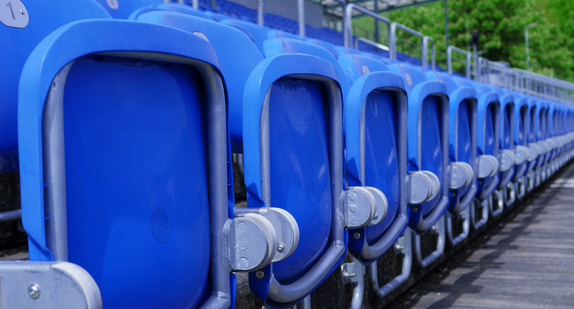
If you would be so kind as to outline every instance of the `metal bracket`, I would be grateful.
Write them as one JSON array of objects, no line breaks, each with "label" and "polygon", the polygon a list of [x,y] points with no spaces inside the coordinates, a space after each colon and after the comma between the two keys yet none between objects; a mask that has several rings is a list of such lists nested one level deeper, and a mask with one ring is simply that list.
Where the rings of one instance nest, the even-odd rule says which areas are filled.
[{"label": "metal bracket", "polygon": [[515,156],[516,160],[515,161],[515,165],[520,165],[524,163],[529,157],[529,149],[526,147],[521,145],[517,145],[515,149]]},{"label": "metal bracket", "polygon": [[478,172],[477,176],[480,180],[481,179],[494,176],[498,171],[499,167],[499,163],[498,161],[494,156],[490,155],[482,155],[477,158],[478,162]]},{"label": "metal bracket", "polygon": [[343,285],[354,284],[352,300],[350,309],[359,309],[362,307],[364,290],[365,288],[364,278],[365,272],[365,267],[356,259],[352,257],[352,262],[342,264],[340,268],[341,273],[341,277]]},{"label": "metal bracket", "polygon": [[505,172],[509,170],[514,166],[516,159],[514,152],[512,150],[504,149],[505,150],[501,150],[500,155],[499,163],[500,172]]},{"label": "metal bracket", "polygon": [[454,162],[450,164],[450,190],[457,190],[464,187],[470,185],[473,179],[474,172],[472,168],[469,164],[465,162],[460,161],[458,162]]},{"label": "metal bracket", "polygon": [[359,263],[354,261],[349,263],[345,263],[340,266],[341,274],[341,278],[343,285],[345,285],[351,283],[358,283],[358,279],[362,279],[364,272],[363,266]]},{"label": "metal bracket", "polygon": [[243,217],[239,217],[229,220],[225,224],[223,233],[227,246],[227,261],[232,271],[252,271],[265,266],[272,262],[277,246],[277,236],[274,228],[270,221],[261,215],[253,213],[246,213]]},{"label": "metal bracket", "polygon": [[364,188],[366,188],[370,191],[373,196],[375,200],[375,213],[372,220],[368,224],[368,226],[374,226],[378,224],[386,217],[388,210],[388,201],[384,193],[378,189],[373,187],[368,187],[368,186]]},{"label": "metal bracket", "polygon": [[277,244],[274,256],[271,262],[277,262],[290,256],[295,250],[298,244],[300,235],[298,224],[292,215],[287,211],[283,209],[274,207],[263,207],[259,208],[251,207],[235,207],[234,212],[235,216],[241,216],[247,214],[257,214],[266,218],[272,225],[275,231],[277,239]]},{"label": "metal bracket", "polygon": [[529,153],[528,157],[528,161],[531,162],[532,162],[537,159],[541,151],[539,147],[536,143],[530,143],[528,146]]},{"label": "metal bracket", "polygon": [[368,225],[374,218],[376,211],[376,199],[369,189],[362,187],[351,187],[342,193],[344,196],[343,201],[343,205],[345,221],[345,226],[350,229],[360,228]]},{"label": "metal bracket", "polygon": [[89,273],[79,266],[68,262],[40,262],[18,261],[0,262],[0,308],[83,308],[88,309],[103,307],[99,288]]},{"label": "metal bracket", "polygon": [[435,198],[440,192],[440,181],[436,175],[429,171],[415,171],[417,172],[410,173],[408,177],[408,193],[407,198],[408,204],[413,205],[418,205],[431,200]]},{"label": "metal bracket", "polygon": [[539,141],[535,144],[537,144],[539,148],[539,155],[544,155],[548,153],[549,149],[549,145],[544,141]]}]

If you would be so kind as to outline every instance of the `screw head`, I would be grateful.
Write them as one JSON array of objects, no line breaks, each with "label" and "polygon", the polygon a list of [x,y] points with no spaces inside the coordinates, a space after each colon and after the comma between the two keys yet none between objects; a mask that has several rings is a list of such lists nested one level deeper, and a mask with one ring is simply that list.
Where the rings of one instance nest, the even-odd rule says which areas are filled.
[{"label": "screw head", "polygon": [[358,240],[359,238],[360,240],[360,235],[361,237],[360,233],[356,232],[358,233],[354,233],[353,237]]},{"label": "screw head", "polygon": [[283,253],[285,250],[285,245],[283,243],[279,243],[277,249],[277,250],[279,253]]},{"label": "screw head", "polygon": [[25,13],[24,9],[20,9],[19,11],[23,16]]},{"label": "screw head", "polygon": [[265,275],[265,273],[261,270],[257,270],[259,271],[256,271],[255,275],[257,279],[263,279]]},{"label": "screw head", "polygon": [[41,293],[40,289],[38,285],[34,283],[35,284],[31,284],[28,288],[28,293],[30,297],[30,298],[34,299],[38,299],[39,298]]}]

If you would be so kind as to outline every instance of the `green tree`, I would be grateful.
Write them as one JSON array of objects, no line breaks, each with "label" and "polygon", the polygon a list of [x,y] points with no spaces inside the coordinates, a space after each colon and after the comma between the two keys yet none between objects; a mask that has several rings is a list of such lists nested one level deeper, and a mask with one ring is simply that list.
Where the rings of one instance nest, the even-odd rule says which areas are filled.
[{"label": "green tree", "polygon": [[[574,82],[574,22],[574,0],[449,0],[448,4],[449,20],[449,44],[464,49],[471,50],[471,33],[475,28],[480,34],[480,40],[477,47],[483,57],[493,61],[507,61],[513,67],[524,69],[526,64],[524,30],[527,25],[537,24],[529,29],[530,67],[532,71]],[[385,14],[389,19],[405,25],[433,38],[435,42],[438,64],[446,68],[446,44],[444,20],[444,5],[442,1],[398,10]],[[398,46],[398,50],[420,58],[419,42],[407,34],[400,32]],[[357,24],[364,29],[372,29],[373,21],[366,18]],[[460,68],[463,61],[459,59],[458,68]]]}]

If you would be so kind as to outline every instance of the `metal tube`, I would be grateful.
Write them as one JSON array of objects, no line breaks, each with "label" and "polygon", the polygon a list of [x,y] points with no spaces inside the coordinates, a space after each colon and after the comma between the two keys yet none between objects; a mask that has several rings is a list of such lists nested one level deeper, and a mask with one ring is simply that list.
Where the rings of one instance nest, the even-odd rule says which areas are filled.
[{"label": "metal tube", "polygon": [[431,52],[432,66],[432,70],[435,70],[436,65],[435,60],[435,47],[434,42],[432,38],[426,35],[423,39],[423,44],[422,55],[423,53],[422,66],[424,68],[428,68],[428,43],[430,42],[432,47]]},{"label": "metal tube", "polygon": [[66,187],[65,156],[64,117],[64,110],[63,103],[66,80],[69,72],[73,64],[73,62],[61,69],[54,79],[49,92],[44,109],[43,123],[42,134],[43,132],[44,172],[44,182],[47,186],[45,201],[45,205],[46,217],[50,218],[46,223],[46,234],[48,248],[52,251],[55,260],[67,261],[68,257],[68,245]]},{"label": "metal tube", "polygon": [[[375,30],[374,39],[375,42],[379,42],[379,38],[380,36],[379,31],[379,27],[378,20],[376,19],[374,19],[374,26]],[[374,11],[378,16],[378,0],[375,0],[374,3]]]},{"label": "metal tube", "polygon": [[303,37],[305,37],[305,9],[304,4],[305,6],[304,0],[299,0],[297,1],[298,9],[298,15],[299,31],[299,35]]},{"label": "metal tube", "polygon": [[257,21],[258,25],[263,26],[264,26],[264,0],[257,0]]},{"label": "metal tube", "polygon": [[397,58],[396,43],[396,30],[397,28],[407,32],[420,38],[421,42],[421,58],[423,58],[424,57],[423,50],[424,41],[423,36],[421,33],[415,30],[398,23],[394,22],[391,24],[390,41],[390,58],[394,60],[398,59]]},{"label": "metal tube", "polygon": [[21,218],[21,209],[16,209],[18,210],[15,210],[3,212],[0,213],[0,222],[4,222],[8,221],[17,220]]},{"label": "metal tube", "polygon": [[225,254],[222,234],[226,223],[230,216],[227,201],[227,159],[226,134],[227,130],[225,121],[221,121],[226,116],[226,108],[222,81],[213,68],[205,64],[198,64],[206,85],[212,91],[208,91],[207,121],[208,119],[207,142],[208,177],[210,208],[211,240],[211,263],[210,267],[211,283],[213,292],[207,301],[203,304],[201,308],[226,308],[231,306],[230,273],[229,265],[225,265],[221,257]]},{"label": "metal tube", "polygon": [[199,0],[192,0],[192,7],[195,9],[199,9]]},{"label": "metal tube", "polygon": [[344,18],[343,17],[344,27],[343,31],[344,37],[344,46],[350,48],[351,48],[353,44],[352,23],[352,15],[354,9],[364,14],[372,17],[379,21],[384,22],[387,26],[390,33],[391,24],[390,20],[367,9],[352,3],[350,3],[345,7]]},{"label": "metal tube", "polygon": [[444,4],[445,18],[445,32],[446,42],[446,46],[449,46],[449,39],[448,22],[448,11],[447,0],[444,0]]}]

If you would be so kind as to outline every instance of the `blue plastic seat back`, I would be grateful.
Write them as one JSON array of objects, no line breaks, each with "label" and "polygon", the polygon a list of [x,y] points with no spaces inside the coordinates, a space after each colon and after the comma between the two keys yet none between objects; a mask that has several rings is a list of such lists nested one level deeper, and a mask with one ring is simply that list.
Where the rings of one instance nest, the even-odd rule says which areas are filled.
[{"label": "blue plastic seat back", "polygon": [[326,49],[331,52],[334,56],[338,57],[339,53],[338,48],[340,47],[338,46],[333,44],[322,40],[320,39],[315,39],[307,38],[308,39],[305,39],[313,44],[318,45]]},{"label": "blue plastic seat back", "polygon": [[527,99],[523,96],[519,96],[515,95],[515,102],[514,115],[515,119],[514,132],[514,141],[516,145],[527,145],[527,132],[528,114],[528,110]]},{"label": "blue plastic seat back", "polygon": [[[474,164],[472,161],[474,156],[473,141],[476,137],[472,132],[472,127],[476,119],[476,92],[466,85],[460,83],[459,79],[452,77],[445,73],[429,72],[426,76],[439,80],[445,84],[450,97],[451,111],[451,118],[449,124],[449,149],[451,161],[461,161],[466,162],[473,166]],[[463,193],[469,188],[464,188],[458,192]],[[455,113],[453,115],[453,108],[452,104],[456,105]],[[461,89],[465,89],[465,93],[460,93]],[[462,100],[457,102],[452,100]],[[458,140],[458,144],[454,143]]]},{"label": "blue plastic seat back", "polygon": [[324,89],[321,83],[285,78],[273,84],[270,92],[269,119],[270,125],[269,129],[271,180],[271,205],[283,208],[290,212],[298,222],[300,230],[300,241],[297,250],[288,258],[274,264],[274,273],[276,278],[283,283],[296,279],[317,261],[327,245],[329,237],[332,201],[331,196],[329,157],[327,138],[328,134],[324,106]]},{"label": "blue plastic seat back", "polygon": [[548,118],[548,110],[546,106],[546,103],[541,100],[538,102],[536,129],[536,139],[540,141],[542,141],[546,139],[547,130]]},{"label": "blue plastic seat back", "polygon": [[243,32],[253,41],[260,51],[263,51],[263,42],[268,39],[268,32],[271,30],[266,28],[250,22],[234,19],[228,19],[220,21],[222,23],[231,26]]},{"label": "blue plastic seat back", "polygon": [[[225,105],[222,83],[217,71],[217,58],[211,46],[204,40],[174,29],[141,23],[107,20],[91,20],[69,24],[60,28],[44,40],[31,55],[22,74],[19,108],[19,140],[23,170],[22,176],[23,220],[29,235],[30,260],[47,260],[62,258],[49,244],[51,235],[46,235],[45,226],[53,223],[44,216],[44,194],[44,190],[57,190],[65,185],[66,235],[58,235],[57,241],[66,236],[67,258],[87,270],[99,285],[105,308],[147,307],[194,307],[211,294],[208,277],[210,261],[210,211],[208,187],[206,148],[207,140],[207,105],[217,100],[220,107]],[[58,139],[52,137],[51,125],[59,120],[53,115],[59,104],[63,110],[62,152],[65,156],[45,157],[47,186],[38,188],[43,182],[43,172],[36,161],[53,153],[48,150],[42,154],[42,147],[58,147]],[[53,161],[60,158],[65,161],[65,169]],[[41,115],[45,105],[43,124],[35,115]],[[219,117],[220,125],[225,126],[225,117]],[[125,39],[114,41],[112,33]],[[193,51],[177,44],[197,47]],[[233,190],[230,184],[223,183],[227,190]],[[41,135],[42,127],[51,134]],[[52,203],[46,198],[46,208]],[[57,176],[62,182],[52,181]],[[156,54],[147,54],[148,48]]]},{"label": "blue plastic seat back", "polygon": [[[449,103],[450,107],[449,116],[449,153],[451,162],[459,161],[468,163],[476,171],[476,150],[477,104],[477,92],[463,79],[444,73],[429,71],[426,75],[431,79],[439,80],[446,85],[449,95]],[[450,202],[450,210],[454,212],[459,212],[459,206],[466,205],[475,194],[477,189],[475,185],[469,185],[452,192]]]},{"label": "blue plastic seat back", "polygon": [[[0,123],[2,123],[2,137],[0,141],[0,172],[14,171],[18,169],[17,132],[17,113],[18,87],[21,71],[28,56],[41,40],[57,28],[72,21],[89,18],[109,18],[108,14],[94,1],[87,0],[83,1],[68,0],[59,2],[58,6],[66,9],[58,10],[58,17],[55,18],[45,12],[55,12],[54,4],[48,1],[27,1],[24,5],[21,1],[9,2],[10,6],[3,5],[3,10],[7,10],[7,16],[14,16],[13,23],[4,20],[0,29],[0,40],[3,46],[2,56],[3,60],[0,69],[0,84],[2,84],[2,104],[0,108]],[[10,15],[10,10],[16,10],[16,14]],[[23,14],[18,11],[24,10]]]},{"label": "blue plastic seat back", "polygon": [[513,149],[514,147],[513,125],[515,120],[514,117],[514,104],[508,104],[504,105],[501,111],[501,119],[502,133],[500,137],[501,145],[500,143],[501,148],[506,149]]},{"label": "blue plastic seat back", "polygon": [[[465,100],[460,103],[458,111],[458,121],[457,128],[458,144],[456,145],[457,149],[457,161],[460,161],[468,163],[472,166],[474,166],[474,162],[472,161],[475,156],[476,149],[472,149],[474,148],[473,138],[475,138],[472,133],[472,126],[475,121],[476,115],[473,115],[473,110],[475,110],[476,101],[469,100]],[[469,190],[469,186],[457,190],[458,196],[461,196]]]},{"label": "blue plastic seat back", "polygon": [[[426,97],[423,101],[420,119],[420,130],[422,139],[420,145],[420,169],[433,172],[439,179],[441,184],[445,181],[443,171],[443,161],[441,142],[441,129],[440,106],[441,102],[435,97]],[[421,205],[423,215],[427,214],[436,206],[442,196],[439,194],[436,198]],[[413,135],[409,134],[409,138],[413,138]]]},{"label": "blue plastic seat back", "polygon": [[304,38],[296,34],[291,33],[279,30],[270,30],[268,33],[268,37],[271,38],[285,38],[297,40],[304,40]]},{"label": "blue plastic seat back", "polygon": [[[499,142],[500,120],[500,103],[499,95],[484,84],[473,81],[467,81],[477,90],[478,100],[477,135],[477,155],[491,155],[498,158],[500,141]],[[478,181],[478,194],[484,197],[489,194],[495,189],[495,185],[498,183],[497,176],[484,178],[482,181]]]},{"label": "blue plastic seat back", "polygon": [[131,17],[139,21],[163,24],[169,26],[193,33],[204,35],[217,52],[228,93],[229,115],[235,115],[229,119],[229,126],[232,148],[233,152],[242,152],[242,132],[243,128],[242,121],[244,88],[249,75],[253,69],[263,58],[258,49],[247,35],[235,28],[219,23],[175,12],[155,11],[137,13]]},{"label": "blue plastic seat back", "polygon": [[[448,125],[448,96],[445,84],[433,80],[429,81],[423,69],[412,65],[404,64],[395,64],[388,66],[391,70],[403,76],[408,92],[408,111],[409,115],[408,144],[409,171],[426,170],[436,174],[441,184],[440,193],[435,198],[420,205],[420,212],[424,217],[436,208],[446,197],[446,190],[444,174],[448,159],[448,134],[445,130]],[[411,220],[411,226],[416,223]]]},{"label": "blue plastic seat back", "polygon": [[331,63],[336,70],[341,87],[343,91],[343,96],[345,96],[350,86],[350,82],[348,77],[342,69],[336,57],[326,49],[320,46],[311,44],[312,43],[290,38],[270,38],[263,43],[263,52],[265,57],[268,58],[277,55],[287,53],[300,53],[317,56]]},{"label": "blue plastic seat back", "polygon": [[[408,212],[405,199],[400,197],[404,194],[402,180],[406,175],[406,97],[403,78],[389,71],[385,64],[373,57],[365,55],[344,53],[338,59],[343,69],[354,83],[345,103],[345,131],[347,170],[347,179],[350,186],[370,186],[381,190],[386,196],[388,203],[387,215],[377,225],[356,231],[362,235],[366,235],[366,244],[377,249],[369,248],[364,252],[365,239],[349,239],[349,251],[364,262],[372,262],[401,235],[408,223]],[[386,247],[378,245],[385,243]]]},{"label": "blue plastic seat back", "polygon": [[365,173],[365,185],[371,186],[379,189],[386,195],[388,202],[388,209],[386,217],[378,224],[372,227],[367,227],[366,232],[367,242],[371,244],[378,240],[384,230],[388,228],[395,218],[399,207],[400,197],[399,158],[397,139],[399,124],[396,119],[398,112],[396,104],[397,99],[393,93],[382,91],[376,91],[369,94],[365,103],[365,143],[366,147],[364,163],[368,172]]},{"label": "blue plastic seat back", "polygon": [[[118,308],[135,306],[174,307],[198,303],[202,296],[207,280],[209,260],[209,212],[207,194],[206,161],[203,150],[202,99],[205,95],[197,72],[182,65],[168,65],[150,61],[136,61],[110,57],[104,58],[95,56],[77,60],[69,73],[64,100],[66,155],[66,188],[68,205],[82,207],[68,207],[68,232],[69,260],[87,269],[100,286],[104,302]],[[141,295],[154,295],[143,302]]]},{"label": "blue plastic seat back", "polygon": [[132,13],[141,8],[150,7],[163,4],[162,0],[105,0],[96,0],[103,8],[107,10],[110,15],[114,18],[119,19],[127,19]]},{"label": "blue plastic seat back", "polygon": [[554,102],[550,102],[550,109],[551,121],[549,121],[549,126],[550,136],[558,136],[562,134],[561,127],[562,127],[561,118],[561,107],[558,103]]},{"label": "blue plastic seat back", "polygon": [[484,123],[484,137],[483,150],[484,154],[496,155],[496,145],[497,141],[496,140],[496,127],[495,122],[496,116],[495,106],[490,105],[487,110],[485,114]]},{"label": "blue plastic seat back", "polygon": [[537,101],[531,98],[529,101],[529,119],[528,138],[528,143],[532,143],[536,142],[537,133],[536,128],[536,124],[538,121],[538,115],[539,117],[537,110],[538,108]]},{"label": "blue plastic seat back", "polygon": [[343,70],[346,74],[351,80],[355,80],[362,76],[371,72],[386,71],[390,71],[387,65],[382,62],[377,58],[361,54],[346,53],[339,56],[338,60]]},{"label": "blue plastic seat back", "polygon": [[300,241],[294,253],[282,261],[274,263],[265,270],[265,281],[250,274],[250,286],[253,292],[269,306],[291,306],[316,288],[341,262],[347,247],[345,225],[337,213],[344,184],[342,113],[341,91],[335,70],[330,63],[316,56],[287,53],[265,59],[251,73],[245,89],[243,116],[245,179],[248,205],[257,207],[267,205],[283,208],[293,215],[299,225]]}]

